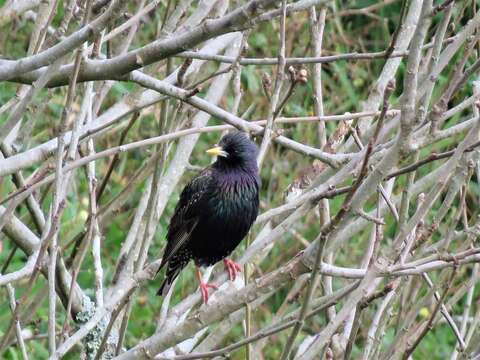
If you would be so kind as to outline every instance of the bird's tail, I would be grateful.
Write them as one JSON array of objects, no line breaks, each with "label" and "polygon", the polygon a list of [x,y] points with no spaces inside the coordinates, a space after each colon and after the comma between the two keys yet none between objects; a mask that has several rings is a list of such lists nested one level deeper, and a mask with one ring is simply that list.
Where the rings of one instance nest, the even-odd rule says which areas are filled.
[{"label": "bird's tail", "polygon": [[171,287],[181,271],[186,265],[179,261],[175,261],[175,257],[173,257],[168,263],[166,272],[165,277],[156,295],[162,296],[166,296]]}]

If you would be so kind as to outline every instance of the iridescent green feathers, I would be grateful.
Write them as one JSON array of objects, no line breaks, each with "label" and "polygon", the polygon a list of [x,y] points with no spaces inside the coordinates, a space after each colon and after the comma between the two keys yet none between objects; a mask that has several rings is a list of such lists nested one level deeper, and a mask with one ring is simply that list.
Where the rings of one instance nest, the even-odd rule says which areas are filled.
[{"label": "iridescent green feathers", "polygon": [[165,296],[173,281],[192,258],[198,266],[209,266],[225,258],[233,251],[248,232],[258,213],[259,200],[258,195],[260,183],[256,161],[257,146],[242,133],[234,132],[224,136],[218,145],[224,152],[213,164],[204,170],[183,189],[180,198],[170,222],[167,237],[167,243],[160,268],[168,264],[164,281],[158,293]]}]

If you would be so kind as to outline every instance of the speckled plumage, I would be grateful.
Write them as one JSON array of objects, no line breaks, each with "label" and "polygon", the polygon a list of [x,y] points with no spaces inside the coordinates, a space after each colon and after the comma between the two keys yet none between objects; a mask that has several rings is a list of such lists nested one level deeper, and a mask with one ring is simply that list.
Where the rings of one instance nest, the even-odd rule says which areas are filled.
[{"label": "speckled plumage", "polygon": [[226,135],[222,138],[219,144],[227,153],[227,157],[220,157],[210,166],[205,169],[184,188],[171,219],[167,235],[167,244],[159,270],[166,264],[167,268],[165,278],[159,290],[159,294],[165,295],[175,279],[191,259],[198,266],[210,266],[230,255],[246,235],[257,216],[259,203],[258,195],[260,183],[256,161],[257,147],[243,133],[234,132]]}]

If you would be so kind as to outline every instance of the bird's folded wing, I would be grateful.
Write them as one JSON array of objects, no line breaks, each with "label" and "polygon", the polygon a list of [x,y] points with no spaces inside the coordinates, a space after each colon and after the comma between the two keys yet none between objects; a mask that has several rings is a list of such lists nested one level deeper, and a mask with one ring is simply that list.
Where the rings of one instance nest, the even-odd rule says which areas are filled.
[{"label": "bird's folded wing", "polygon": [[199,219],[197,217],[186,230],[187,226],[183,227],[180,231],[176,232],[172,238],[168,241],[166,249],[162,258],[161,264],[158,270],[160,270],[178,251],[186,242],[190,237],[191,234],[195,228],[198,223]]},{"label": "bird's folded wing", "polygon": [[181,194],[170,223],[167,235],[167,244],[159,270],[172,258],[188,240],[199,222],[205,193],[208,188],[211,178],[211,174],[208,169],[203,171],[200,175],[191,181],[184,189]]}]

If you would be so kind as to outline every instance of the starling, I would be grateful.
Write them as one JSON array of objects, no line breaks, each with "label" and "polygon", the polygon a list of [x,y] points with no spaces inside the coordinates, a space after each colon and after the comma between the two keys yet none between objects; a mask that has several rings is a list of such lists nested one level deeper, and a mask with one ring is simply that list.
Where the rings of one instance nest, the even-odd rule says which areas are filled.
[{"label": "starling", "polygon": [[260,180],[256,161],[257,147],[243,132],[233,132],[224,136],[216,147],[209,149],[207,153],[218,158],[213,164],[206,168],[183,189],[168,228],[166,248],[158,271],[166,265],[166,276],[157,294],[165,296],[175,279],[190,260],[194,260],[196,267],[196,274],[204,303],[208,302],[208,288],[216,288],[216,285],[202,282],[199,266],[212,266],[222,259],[231,281],[235,280],[237,272],[241,270],[240,266],[227,258],[247,234],[258,214]]}]

